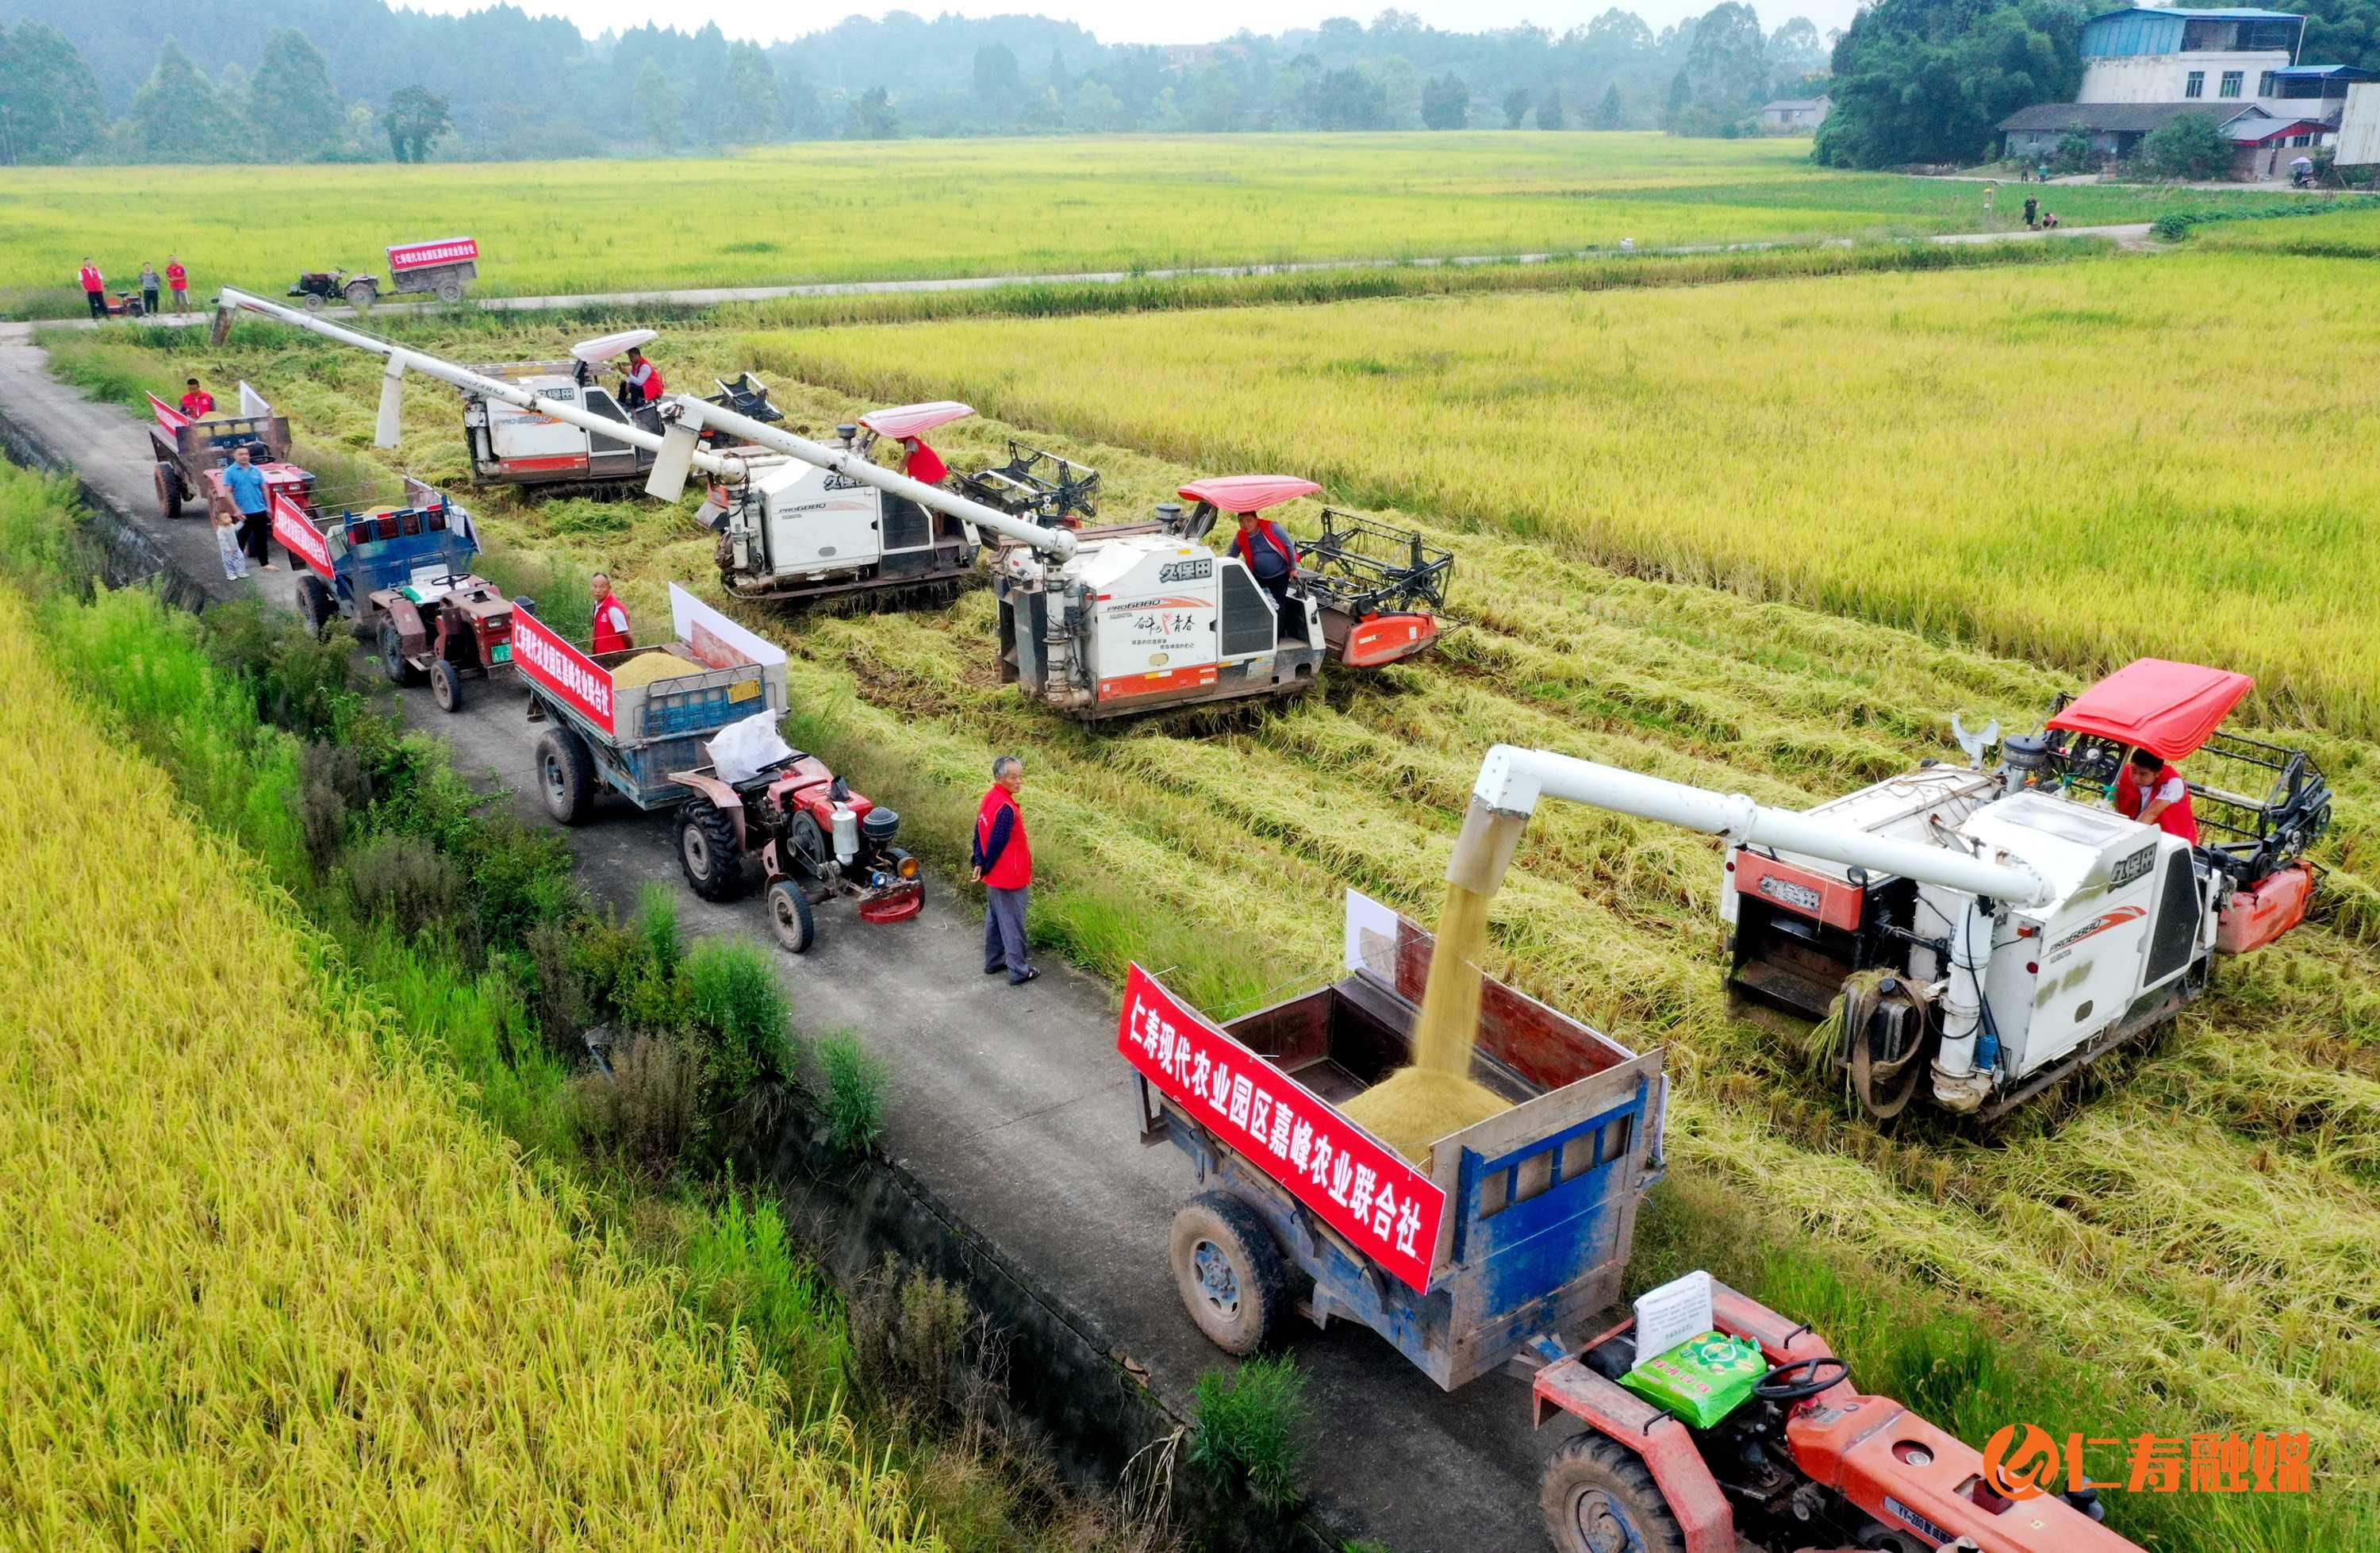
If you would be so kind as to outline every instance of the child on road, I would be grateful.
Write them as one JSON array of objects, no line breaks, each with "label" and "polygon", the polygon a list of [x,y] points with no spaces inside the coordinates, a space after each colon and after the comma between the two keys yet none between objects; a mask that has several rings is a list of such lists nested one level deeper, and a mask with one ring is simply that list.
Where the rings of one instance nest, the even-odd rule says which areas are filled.
[{"label": "child on road", "polygon": [[211,505],[215,534],[226,581],[242,581],[249,576],[247,558],[241,544],[240,517],[231,504]]}]

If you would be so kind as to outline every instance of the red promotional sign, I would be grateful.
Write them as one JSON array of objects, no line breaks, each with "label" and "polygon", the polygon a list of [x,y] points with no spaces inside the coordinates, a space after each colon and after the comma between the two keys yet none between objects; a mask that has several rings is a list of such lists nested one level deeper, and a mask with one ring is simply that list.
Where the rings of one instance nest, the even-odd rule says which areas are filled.
[{"label": "red promotional sign", "polygon": [[169,434],[175,434],[190,423],[190,418],[152,393],[148,396],[154,417],[162,428]]},{"label": "red promotional sign", "polygon": [[512,647],[514,666],[530,680],[549,691],[607,733],[613,732],[613,687],[611,674],[527,612],[516,608],[513,614]]},{"label": "red promotional sign", "polygon": [[1290,1191],[1349,1241],[1416,1291],[1427,1291],[1444,1211],[1444,1192],[1436,1184],[1274,1066],[1213,1025],[1135,964],[1130,970],[1119,1028],[1118,1049],[1137,1071],[1208,1129]]},{"label": "red promotional sign", "polygon": [[276,491],[270,496],[271,531],[274,538],[327,581],[334,578],[333,559],[326,540],[303,509],[288,496]]},{"label": "red promotional sign", "polygon": [[475,238],[458,238],[421,243],[393,245],[387,251],[391,270],[400,271],[437,264],[454,263],[477,261],[478,253]]}]

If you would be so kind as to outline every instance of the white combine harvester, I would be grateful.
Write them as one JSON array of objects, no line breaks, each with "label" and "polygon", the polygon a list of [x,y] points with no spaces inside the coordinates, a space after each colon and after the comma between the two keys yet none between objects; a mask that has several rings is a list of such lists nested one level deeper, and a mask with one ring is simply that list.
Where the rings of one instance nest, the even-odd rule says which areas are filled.
[{"label": "white combine harvester", "polygon": [[[218,306],[249,310],[381,356],[387,362],[376,435],[380,446],[397,445],[402,378],[414,371],[480,396],[624,438],[651,453],[647,493],[675,501],[696,470],[711,480],[703,519],[722,532],[730,591],[764,571],[776,581],[758,596],[795,598],[915,586],[935,573],[898,567],[901,555],[996,545],[1002,676],[1028,696],[1085,720],[1102,720],[1184,704],[1297,694],[1313,686],[1326,662],[1374,668],[1433,646],[1451,559],[1408,532],[1368,524],[1396,543],[1366,544],[1367,525],[1343,518],[1310,552],[1278,614],[1245,562],[1202,543],[1220,512],[1255,512],[1319,490],[1312,483],[1276,476],[1234,476],[1182,487],[1192,511],[1166,503],[1148,523],[1080,532],[1038,516],[1067,480],[1041,481],[1023,456],[1002,474],[1024,516],[875,465],[856,427],[836,446],[816,443],[708,399],[669,395],[658,408],[662,432],[615,422],[592,411],[229,287]],[[964,406],[933,405],[870,415],[882,435],[914,434],[920,421]],[[922,529],[923,544],[903,551],[886,543]],[[918,525],[903,503],[949,521]],[[956,527],[954,547],[936,537]],[[752,446],[716,446],[729,437]]]},{"label": "white combine harvester", "polygon": [[[1732,984],[1742,993],[1814,1017],[1843,998],[1842,1041],[1835,1055],[1863,1108],[1880,1120],[1900,1115],[1923,1090],[1940,1110],[1989,1122],[2083,1065],[2168,1021],[2206,988],[2216,955],[2252,952],[2304,920],[2313,875],[2301,855],[2328,828],[2330,789],[2305,754],[2216,730],[2252,686],[2246,675],[2143,659],[2056,709],[2045,732],[2003,740],[1998,767],[1986,771],[1982,754],[1999,730],[1961,737],[1970,765],[1929,765],[1801,813],[1552,753],[1496,746],[1475,783],[1468,835],[1497,815],[1527,815],[1541,796],[1569,799],[1726,838],[1719,912],[1731,928]],[[2188,784],[2202,832],[2199,843],[2120,815],[2102,801],[2134,747],[2173,763],[2190,756],[2267,789],[2260,799],[2195,780]],[[1511,860],[1509,841],[1475,881],[1492,889]]]}]

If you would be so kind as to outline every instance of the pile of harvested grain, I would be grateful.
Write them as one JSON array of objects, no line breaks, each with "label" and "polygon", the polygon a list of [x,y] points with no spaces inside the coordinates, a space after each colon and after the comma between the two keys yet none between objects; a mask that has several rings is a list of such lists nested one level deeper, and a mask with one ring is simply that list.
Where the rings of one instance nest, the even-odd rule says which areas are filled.
[{"label": "pile of harvested grain", "polygon": [[689,662],[664,649],[639,654],[615,666],[611,672],[615,689],[646,685],[663,679],[701,674],[709,671],[702,666]]}]

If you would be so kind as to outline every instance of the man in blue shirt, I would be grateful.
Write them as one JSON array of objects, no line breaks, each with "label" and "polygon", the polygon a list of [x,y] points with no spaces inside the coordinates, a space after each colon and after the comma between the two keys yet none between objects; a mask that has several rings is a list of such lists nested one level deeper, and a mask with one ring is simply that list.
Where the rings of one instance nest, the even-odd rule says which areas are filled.
[{"label": "man in blue shirt", "polygon": [[269,506],[263,471],[253,465],[250,445],[243,444],[234,449],[233,462],[224,470],[224,488],[241,515],[240,545],[256,567],[263,570],[279,570],[267,557],[270,529]]}]

